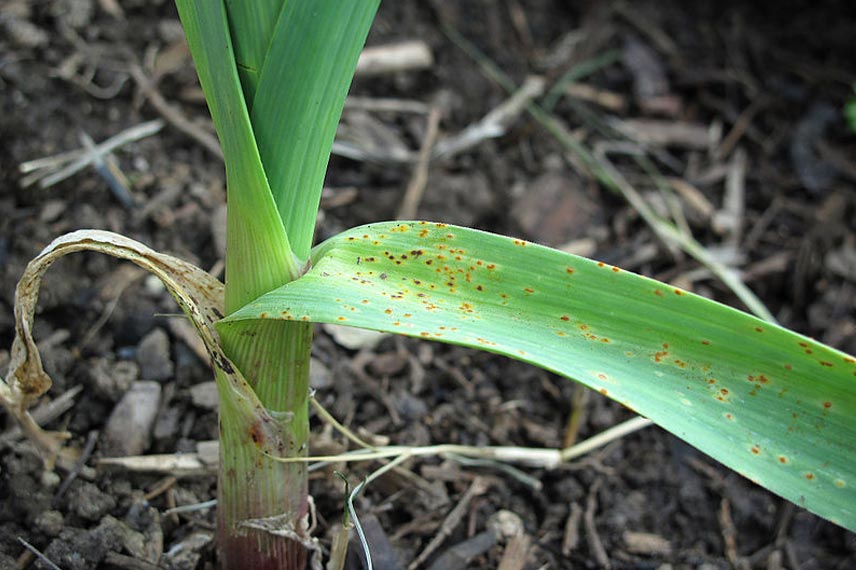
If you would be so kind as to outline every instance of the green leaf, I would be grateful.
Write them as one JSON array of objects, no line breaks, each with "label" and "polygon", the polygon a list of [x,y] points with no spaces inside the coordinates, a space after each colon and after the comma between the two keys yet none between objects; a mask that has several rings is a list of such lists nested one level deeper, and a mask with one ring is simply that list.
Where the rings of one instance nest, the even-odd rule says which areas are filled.
[{"label": "green leaf", "polygon": [[295,253],[301,259],[308,259],[322,187],[337,126],[359,56],[380,0],[314,0],[286,2],[275,28],[259,77],[251,112],[252,124],[275,202]]},{"label": "green leaf", "polygon": [[249,109],[254,99],[261,69],[265,60],[277,22],[285,0],[226,0],[225,2],[238,72],[243,90],[245,100]]},{"label": "green leaf", "polygon": [[271,194],[256,144],[236,68],[225,8],[221,0],[177,0],[177,6],[201,83],[223,150],[226,169],[228,196],[226,277],[226,313],[300,275],[300,268],[292,253],[286,233]]},{"label": "green leaf", "polygon": [[814,341],[741,312],[665,284],[606,265],[519,240],[441,224],[412,222],[375,224],[345,232],[313,249],[312,269],[300,279],[259,298],[217,325],[221,333],[235,334],[260,319],[307,320],[361,327],[479,348],[529,362],[578,381],[637,411],[755,482],[840,525],[856,531],[856,359]]}]

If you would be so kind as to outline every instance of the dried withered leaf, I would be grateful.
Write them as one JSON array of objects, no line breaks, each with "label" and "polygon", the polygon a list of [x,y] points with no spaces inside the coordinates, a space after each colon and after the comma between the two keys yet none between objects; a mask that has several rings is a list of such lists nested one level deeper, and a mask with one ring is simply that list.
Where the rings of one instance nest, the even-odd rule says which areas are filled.
[{"label": "dried withered leaf", "polygon": [[0,380],[0,402],[21,424],[26,433],[50,459],[60,450],[65,434],[48,433],[41,429],[27,412],[27,408],[51,388],[51,380],[44,370],[32,333],[32,325],[42,277],[51,264],[62,256],[79,251],[94,251],[129,261],[150,272],[159,278],[187,316],[200,336],[216,370],[218,381],[225,382],[233,396],[237,408],[257,419],[266,412],[241,374],[225,355],[213,325],[223,317],[224,287],[222,283],[203,270],[178,258],[159,253],[136,241],[121,235],[101,230],[79,230],[57,238],[29,263],[16,289],[14,310],[16,333],[11,350],[9,370],[6,381]]}]

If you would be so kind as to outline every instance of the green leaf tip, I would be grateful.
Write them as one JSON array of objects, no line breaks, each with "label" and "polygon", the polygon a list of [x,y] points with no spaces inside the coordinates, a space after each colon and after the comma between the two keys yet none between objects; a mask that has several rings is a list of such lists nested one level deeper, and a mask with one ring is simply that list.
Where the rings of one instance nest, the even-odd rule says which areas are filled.
[{"label": "green leaf tip", "polygon": [[449,225],[423,222],[389,222],[354,228],[314,248],[311,270],[301,278],[255,300],[217,325],[222,332],[242,320],[275,319],[337,323],[479,348],[528,362],[582,383],[649,418],[755,482],[840,525],[856,531],[856,359],[810,339],[683,290],[614,267],[527,242]]}]

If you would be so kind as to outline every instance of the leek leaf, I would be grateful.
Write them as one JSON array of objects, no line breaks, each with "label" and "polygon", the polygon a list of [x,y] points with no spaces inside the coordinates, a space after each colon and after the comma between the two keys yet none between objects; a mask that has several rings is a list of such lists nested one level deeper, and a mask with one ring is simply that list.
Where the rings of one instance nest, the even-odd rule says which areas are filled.
[{"label": "leek leaf", "polygon": [[225,157],[228,196],[226,278],[226,309],[227,313],[266,292],[300,275],[299,266],[292,253],[288,238],[275,206],[262,165],[243,95],[236,67],[224,4],[220,1],[196,2],[189,0],[177,0],[177,8]]},{"label": "leek leaf", "polygon": [[259,298],[217,324],[221,334],[236,334],[261,319],[326,322],[390,332],[483,349],[528,362],[580,382],[634,410],[762,486],[850,530],[856,530],[856,359],[825,345],[710,300],[618,268],[522,241],[464,228],[421,222],[392,222],[353,228],[314,248],[311,270],[299,279]]},{"label": "leek leaf", "polygon": [[279,17],[262,68],[251,109],[252,124],[272,193],[295,255],[304,260],[309,256],[324,177],[340,116],[359,56],[380,0],[314,0],[309,2],[286,2]]}]

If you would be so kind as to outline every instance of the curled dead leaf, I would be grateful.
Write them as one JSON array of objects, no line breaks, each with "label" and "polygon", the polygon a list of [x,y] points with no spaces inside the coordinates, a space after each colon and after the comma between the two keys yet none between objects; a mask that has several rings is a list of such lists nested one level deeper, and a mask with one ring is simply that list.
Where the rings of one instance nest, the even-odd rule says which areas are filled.
[{"label": "curled dead leaf", "polygon": [[183,260],[157,252],[136,241],[121,235],[101,230],[79,230],[57,238],[29,263],[16,289],[14,310],[16,335],[11,349],[9,371],[5,381],[0,378],[0,402],[19,422],[27,435],[39,447],[50,467],[60,451],[67,434],[46,432],[40,428],[26,410],[51,388],[51,380],[44,370],[32,332],[34,314],[43,275],[53,262],[68,254],[81,251],[94,251],[132,262],[156,276],[164,285],[189,319],[200,336],[215,368],[218,382],[231,393],[234,406],[242,412],[255,419],[267,412],[241,374],[224,353],[213,325],[224,316],[224,287],[222,283],[203,270]]}]

